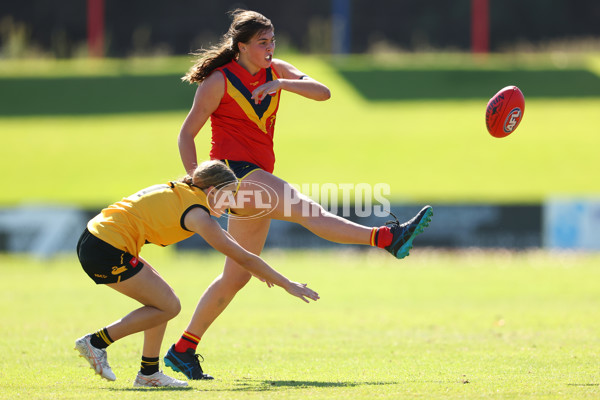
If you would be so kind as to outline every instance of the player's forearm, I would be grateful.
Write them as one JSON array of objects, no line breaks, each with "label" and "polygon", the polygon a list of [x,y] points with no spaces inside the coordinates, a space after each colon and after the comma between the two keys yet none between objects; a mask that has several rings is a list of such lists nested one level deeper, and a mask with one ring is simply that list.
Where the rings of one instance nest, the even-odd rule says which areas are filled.
[{"label": "player's forearm", "polygon": [[241,265],[254,275],[255,275],[269,282],[281,287],[287,290],[287,289],[291,284],[290,280],[272,268],[263,260],[259,257],[252,254],[250,254],[244,261]]},{"label": "player's forearm", "polygon": [[281,87],[281,89],[295,93],[314,100],[321,101],[328,100],[331,96],[330,90],[324,85],[317,81],[307,78],[309,79],[279,79]]},{"label": "player's forearm", "polygon": [[197,156],[195,147],[194,140],[185,135],[180,134],[178,138],[178,145],[181,159],[185,169],[191,177],[194,171],[197,166]]}]

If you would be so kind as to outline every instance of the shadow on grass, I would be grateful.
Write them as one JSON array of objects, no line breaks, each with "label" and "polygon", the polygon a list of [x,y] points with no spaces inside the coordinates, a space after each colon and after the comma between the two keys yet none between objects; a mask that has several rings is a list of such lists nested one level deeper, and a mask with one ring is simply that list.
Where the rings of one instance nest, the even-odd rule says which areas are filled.
[{"label": "shadow on grass", "polygon": [[224,391],[272,391],[292,389],[319,388],[339,388],[365,386],[394,385],[399,384],[399,382],[393,381],[362,382],[356,381],[319,381],[297,380],[256,380],[249,379],[245,380],[235,380],[235,387]]},{"label": "shadow on grass", "polygon": [[185,387],[142,387],[120,388],[110,388],[107,390],[114,392],[150,392],[154,391],[163,392],[170,392],[187,391],[194,390],[194,388],[190,386]]},{"label": "shadow on grass", "polygon": [[349,381],[318,381],[296,380],[266,380],[244,379],[240,380],[236,380],[225,387],[213,385],[219,382],[209,381],[207,386],[205,382],[191,383],[192,386],[182,387],[138,388],[140,387],[122,388],[108,388],[108,391],[115,392],[150,392],[154,391],[161,392],[193,391],[210,392],[255,392],[276,391],[292,389],[321,388],[348,388],[364,386],[371,386],[394,385],[401,384],[397,381],[379,381],[371,382]]},{"label": "shadow on grass", "polygon": [[84,115],[168,111],[180,110],[187,111],[191,106],[196,86],[182,82],[179,75],[153,75],[145,76],[70,77],[48,78],[0,78],[0,116],[53,115]]},{"label": "shadow on grass", "polygon": [[430,70],[411,69],[387,70],[383,69],[355,70],[338,68],[338,72],[366,99],[371,101],[477,99],[488,100],[503,87],[510,85],[516,85],[523,91],[525,98],[549,98],[600,97],[600,77],[586,69],[558,70]]},{"label": "shadow on grass", "polygon": [[[181,82],[180,75],[150,75],[144,76],[123,75],[117,76],[34,78],[0,78],[0,116],[59,115],[88,115],[172,111],[187,112],[191,106],[196,86]],[[502,87],[509,85],[518,85],[524,93],[526,99],[538,97],[543,98],[600,97],[600,77],[585,69],[557,70],[457,70],[405,69],[389,70],[376,68],[355,70],[338,66],[337,72],[347,81],[366,99],[373,101],[479,99],[485,102]]]},{"label": "shadow on grass", "polygon": [[352,381],[319,381],[287,380],[266,380],[244,379],[242,380],[236,380],[226,387],[215,387],[214,382],[208,385],[204,385],[203,382],[199,382],[197,386],[180,387],[142,388],[133,387],[129,388],[109,388],[108,390],[114,392],[145,392],[152,391],[167,392],[188,391],[192,390],[206,392],[258,392],[273,391],[293,389],[320,388],[337,388],[367,386],[395,385],[401,382],[391,381],[362,382]]},{"label": "shadow on grass", "polygon": [[584,387],[589,387],[600,386],[600,384],[596,383],[568,383],[567,386]]}]

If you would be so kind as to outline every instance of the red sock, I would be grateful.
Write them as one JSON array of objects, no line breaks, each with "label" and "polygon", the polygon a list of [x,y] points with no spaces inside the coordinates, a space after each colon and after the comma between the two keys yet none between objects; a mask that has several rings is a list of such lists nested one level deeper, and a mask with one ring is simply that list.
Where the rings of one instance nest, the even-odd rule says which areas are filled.
[{"label": "red sock", "polygon": [[194,335],[187,331],[184,331],[183,335],[175,345],[175,352],[184,352],[188,349],[191,348],[195,351],[201,338]]},{"label": "red sock", "polygon": [[371,236],[371,246],[376,246],[380,248],[383,248],[388,246],[392,243],[393,235],[390,228],[387,226],[383,226],[378,228],[373,228]]}]

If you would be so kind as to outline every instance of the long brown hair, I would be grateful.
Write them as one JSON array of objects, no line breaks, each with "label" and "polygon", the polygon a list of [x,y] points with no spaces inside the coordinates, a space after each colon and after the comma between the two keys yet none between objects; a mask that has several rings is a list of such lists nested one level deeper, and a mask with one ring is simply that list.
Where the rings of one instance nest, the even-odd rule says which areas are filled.
[{"label": "long brown hair", "polygon": [[233,60],[238,58],[239,52],[238,43],[247,43],[256,35],[264,31],[271,30],[275,30],[270,20],[258,12],[241,9],[237,9],[229,13],[233,16],[233,20],[229,28],[228,32],[224,35],[219,43],[207,49],[202,49],[192,54],[199,57],[193,66],[181,80],[191,83],[200,83],[216,69],[224,65]]}]

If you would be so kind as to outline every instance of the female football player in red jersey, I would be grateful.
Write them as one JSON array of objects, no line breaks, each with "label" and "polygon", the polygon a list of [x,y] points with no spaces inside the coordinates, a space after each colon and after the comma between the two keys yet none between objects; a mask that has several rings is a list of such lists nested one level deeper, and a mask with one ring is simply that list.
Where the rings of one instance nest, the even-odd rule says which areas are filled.
[{"label": "female football player in red jersey", "polygon": [[[194,139],[210,117],[212,127],[211,158],[226,161],[243,185],[251,191],[253,186],[271,191],[274,197],[281,199],[263,218],[248,218],[259,214],[265,199],[244,197],[247,202],[241,207],[231,207],[232,214],[228,222],[228,232],[248,251],[260,255],[267,236],[271,218],[298,223],[322,238],[339,243],[372,245],[384,248],[398,258],[407,256],[413,240],[429,223],[432,213],[431,207],[426,206],[412,219],[403,224],[396,223],[377,228],[360,225],[328,212],[317,203],[299,194],[290,184],[272,174],[274,167],[273,137],[276,114],[282,90],[292,92],[312,100],[323,101],[330,98],[330,91],[325,85],[309,77],[289,63],[273,58],[275,46],[274,28],[270,20],[255,11],[237,10],[232,13],[233,21],[228,31],[218,45],[200,52],[198,60],[183,79],[198,86],[191,109],[181,128],[178,139],[180,153],[185,169],[190,173],[196,166],[197,158]],[[239,290],[244,287],[252,275],[231,258],[226,258],[223,272],[205,291],[184,334],[165,356],[165,364],[183,373],[190,379],[213,379],[202,371],[195,350],[202,335],[227,306]],[[285,200],[291,198],[297,200],[291,204]],[[238,199],[244,191],[238,191]]]},{"label": "female football player in red jersey", "polygon": [[196,233],[202,236],[213,247],[235,261],[247,271],[277,285],[306,302],[319,299],[318,294],[303,284],[290,281],[273,269],[258,256],[242,248],[210,215],[220,216],[225,210],[219,205],[221,196],[232,196],[237,186],[237,180],[233,172],[224,163],[215,160],[202,163],[191,174],[180,181],[149,187],[106,208],[89,222],[77,245],[77,253],[84,271],[98,284],[103,284],[141,303],[142,307],[133,311],[119,320],[92,334],[86,335],[76,340],[75,347],[97,373],[107,380],[116,380],[107,360],[106,347],[115,341],[137,332],[145,332],[141,368],[134,381],[134,386],[142,387],[177,386],[187,386],[187,382],[172,378],[159,371],[160,348],[168,321],[180,312],[180,302],[173,290],[150,264],[139,256],[141,248],[146,242],[164,246],[186,239]]}]

